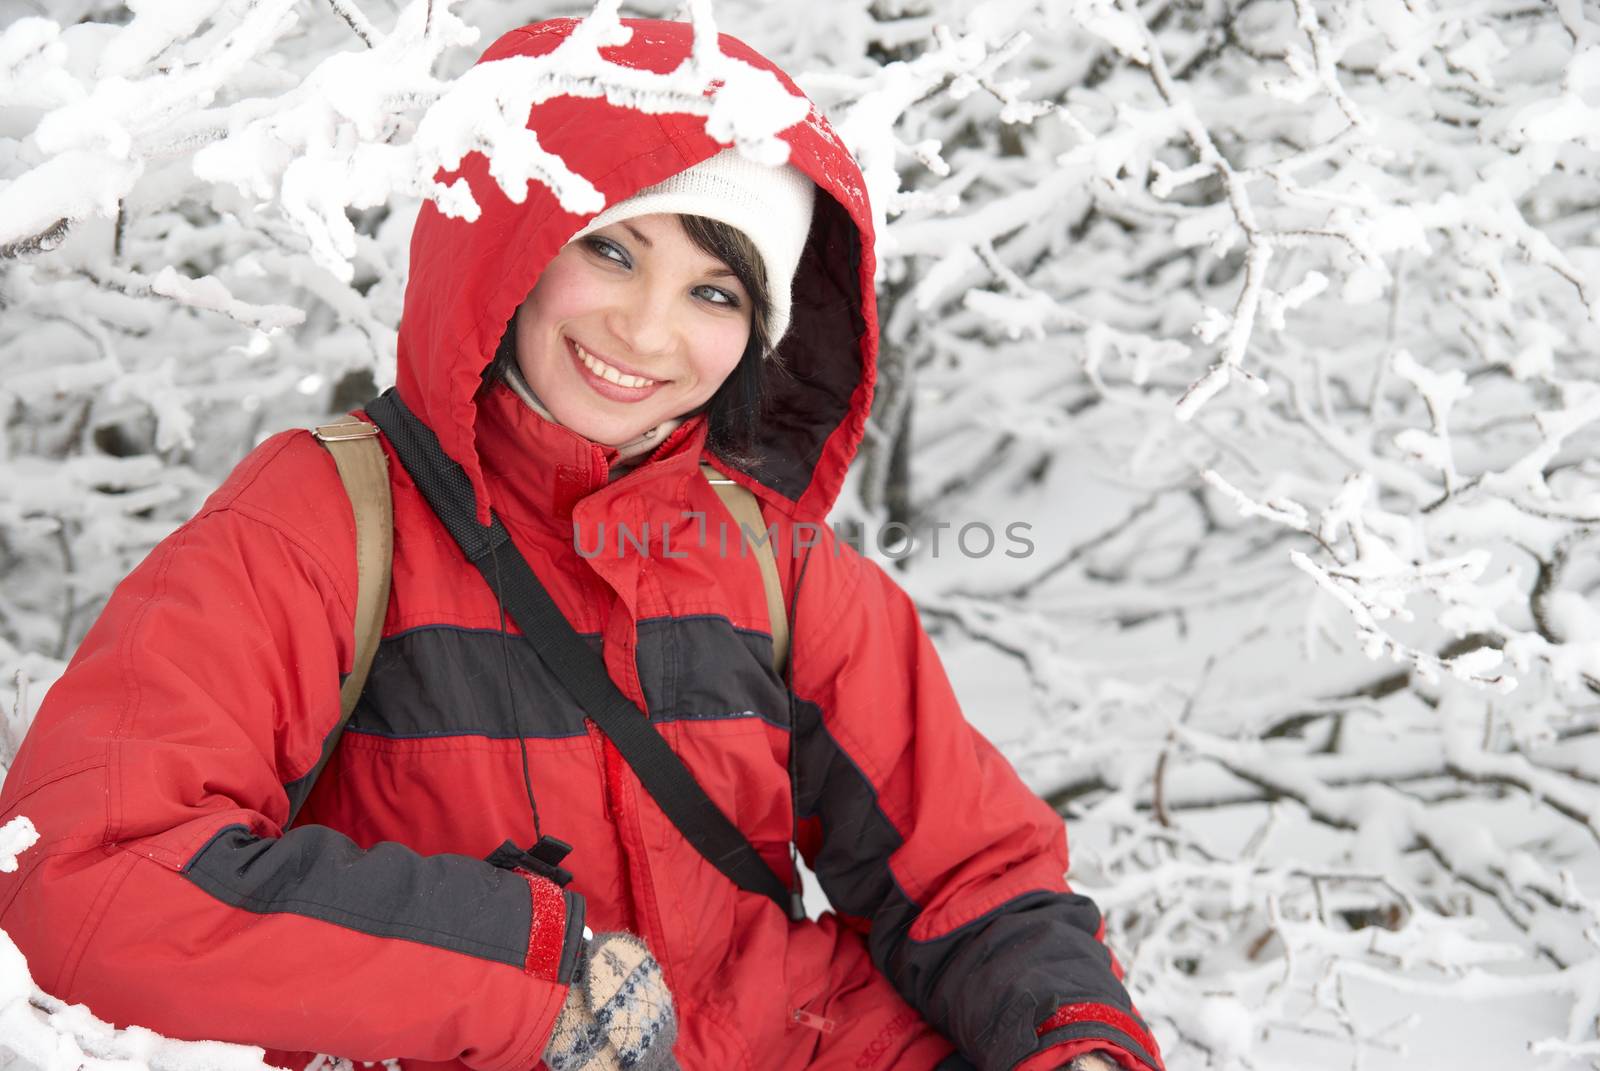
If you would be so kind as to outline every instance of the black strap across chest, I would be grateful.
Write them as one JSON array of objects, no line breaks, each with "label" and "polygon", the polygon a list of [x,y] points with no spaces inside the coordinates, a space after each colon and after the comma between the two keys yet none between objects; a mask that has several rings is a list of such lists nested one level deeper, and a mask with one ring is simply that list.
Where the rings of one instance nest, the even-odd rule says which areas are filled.
[{"label": "black strap across chest", "polygon": [[445,454],[433,432],[410,411],[392,388],[365,406],[368,417],[383,431],[410,477],[468,559],[478,569],[537,654],[588,717],[607,735],[665,814],[702,855],[740,888],[771,898],[791,919],[799,919],[799,896],[785,884],[711,798],[641,710],[614,685],[600,657],[588,647],[572,627],[516,547],[497,515],[488,526],[478,523],[471,483],[461,466]]}]

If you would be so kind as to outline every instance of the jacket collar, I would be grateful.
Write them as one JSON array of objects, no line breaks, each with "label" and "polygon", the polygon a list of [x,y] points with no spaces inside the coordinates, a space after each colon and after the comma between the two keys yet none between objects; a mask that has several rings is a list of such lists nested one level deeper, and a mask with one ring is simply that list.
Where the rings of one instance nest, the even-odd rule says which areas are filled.
[{"label": "jacket collar", "polygon": [[531,409],[506,383],[496,382],[478,398],[477,448],[495,510],[505,518],[524,523],[544,518],[564,522],[571,519],[574,505],[592,495],[637,492],[652,496],[668,496],[675,478],[692,473],[698,467],[708,429],[704,413],[685,419],[639,465],[615,475],[611,471],[619,456],[615,448],[596,443]]}]

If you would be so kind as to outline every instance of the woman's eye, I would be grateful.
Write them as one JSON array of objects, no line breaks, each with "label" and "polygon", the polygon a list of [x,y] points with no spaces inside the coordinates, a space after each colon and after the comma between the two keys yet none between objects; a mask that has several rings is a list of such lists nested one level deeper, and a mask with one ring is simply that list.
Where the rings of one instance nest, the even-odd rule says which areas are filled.
[{"label": "woman's eye", "polygon": [[695,292],[707,297],[711,303],[722,305],[736,309],[740,303],[737,297],[729,292],[710,285],[702,285],[695,288]]},{"label": "woman's eye", "polygon": [[619,246],[607,239],[598,237],[589,237],[585,240],[589,248],[605,259],[611,260],[623,266],[632,266],[625,253]]}]

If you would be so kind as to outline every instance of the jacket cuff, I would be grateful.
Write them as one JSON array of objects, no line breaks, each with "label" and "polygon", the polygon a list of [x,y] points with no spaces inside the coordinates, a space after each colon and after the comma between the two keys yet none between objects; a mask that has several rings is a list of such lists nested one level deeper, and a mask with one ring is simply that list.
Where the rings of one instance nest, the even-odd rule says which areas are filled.
[{"label": "jacket cuff", "polygon": [[[1036,1032],[1043,1047],[1050,1048],[1065,1043],[1088,1041],[1095,1043],[1076,1048],[1061,1057],[1062,1063],[1079,1052],[1101,1047],[1111,1051],[1124,1066],[1134,1071],[1165,1071],[1156,1042],[1142,1022],[1133,1015],[1111,1006],[1097,1003],[1075,1003],[1061,1006],[1037,1026]],[[1026,1062],[1018,1068],[1033,1069]]]},{"label": "jacket cuff", "polygon": [[524,967],[525,972],[542,980],[562,985],[569,984],[582,945],[586,906],[581,895],[564,889],[545,877],[518,870],[529,886],[532,904],[528,949]]},{"label": "jacket cuff", "polygon": [[585,948],[586,914],[586,901],[579,893],[563,890],[566,901],[567,918],[562,950],[556,981],[562,985],[570,985],[579,959]]},{"label": "jacket cuff", "polygon": [[1096,1040],[1061,1043],[1028,1057],[1013,1067],[1010,1071],[1071,1071],[1075,1058],[1088,1054],[1103,1055],[1113,1062],[1118,1071],[1145,1071],[1145,1066],[1114,1043]]}]

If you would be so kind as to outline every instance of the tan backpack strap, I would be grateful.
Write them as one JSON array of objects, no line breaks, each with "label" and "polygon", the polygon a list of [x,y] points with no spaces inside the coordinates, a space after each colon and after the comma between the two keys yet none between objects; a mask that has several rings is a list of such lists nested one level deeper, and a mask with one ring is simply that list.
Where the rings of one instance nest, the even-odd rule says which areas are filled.
[{"label": "tan backpack strap", "polygon": [[393,546],[393,513],[386,455],[378,438],[379,428],[367,422],[352,420],[314,428],[313,435],[331,454],[353,509],[356,539],[357,589],[354,623],[355,648],[351,669],[340,689],[340,721],[327,739],[316,767],[302,780],[303,788],[298,794],[302,803],[329,760],[365,686],[381,636],[391,585]]},{"label": "tan backpack strap", "polygon": [[[790,640],[787,614],[772,541],[764,538],[754,546],[756,560],[763,579],[773,643],[773,668],[781,678],[784,674]],[[765,533],[766,527],[756,497],[748,490],[707,464],[702,464],[702,471],[740,527],[741,548],[745,528],[754,533]]]}]

